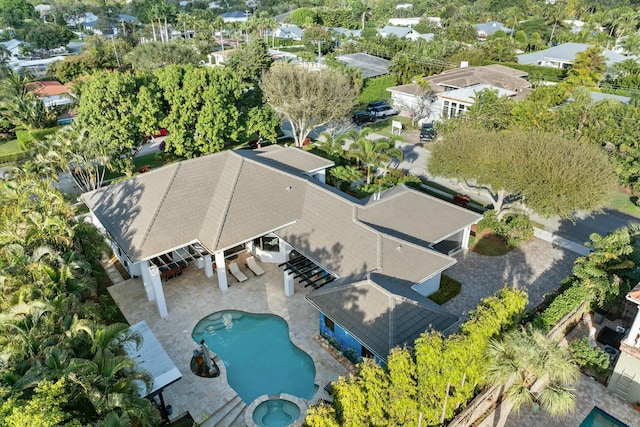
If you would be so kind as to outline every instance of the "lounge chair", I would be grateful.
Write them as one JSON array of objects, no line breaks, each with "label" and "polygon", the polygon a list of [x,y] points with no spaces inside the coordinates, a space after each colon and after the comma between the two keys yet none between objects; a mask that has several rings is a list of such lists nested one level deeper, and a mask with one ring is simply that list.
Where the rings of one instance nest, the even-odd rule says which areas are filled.
[{"label": "lounge chair", "polygon": [[248,279],[246,275],[241,271],[240,270],[236,262],[233,262],[229,264],[229,271],[238,281],[239,282],[243,282],[247,280]]},{"label": "lounge chair", "polygon": [[255,259],[252,255],[246,259],[246,266],[257,276],[264,274],[264,270],[258,265],[257,264]]}]

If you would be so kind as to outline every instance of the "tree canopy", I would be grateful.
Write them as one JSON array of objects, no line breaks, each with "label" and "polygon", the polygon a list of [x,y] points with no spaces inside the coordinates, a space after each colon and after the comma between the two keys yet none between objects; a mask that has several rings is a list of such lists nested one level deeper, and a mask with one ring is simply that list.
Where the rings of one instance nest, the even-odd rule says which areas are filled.
[{"label": "tree canopy", "polygon": [[161,67],[173,64],[182,65],[195,64],[200,60],[200,56],[193,48],[182,43],[174,42],[165,43],[157,42],[140,43],[125,56],[125,60],[131,64],[133,68],[149,72]]},{"label": "tree canopy", "polygon": [[536,131],[517,130],[497,132],[461,126],[445,134],[444,139],[433,146],[428,164],[428,171],[435,175],[459,180],[468,185],[485,189],[492,196],[495,211],[501,216],[509,202],[516,196],[529,208],[544,217],[557,216],[569,219],[575,211],[592,211],[601,208],[607,201],[607,196],[615,182],[613,169],[607,156],[600,147],[575,142],[558,135]]},{"label": "tree canopy", "polygon": [[342,119],[354,108],[357,98],[357,93],[349,78],[336,70],[324,70],[320,72],[311,72],[299,67],[295,67],[288,65],[275,65],[263,77],[261,85],[266,100],[272,108],[290,123],[296,145],[301,146],[308,135],[315,127],[320,126],[334,120]]}]

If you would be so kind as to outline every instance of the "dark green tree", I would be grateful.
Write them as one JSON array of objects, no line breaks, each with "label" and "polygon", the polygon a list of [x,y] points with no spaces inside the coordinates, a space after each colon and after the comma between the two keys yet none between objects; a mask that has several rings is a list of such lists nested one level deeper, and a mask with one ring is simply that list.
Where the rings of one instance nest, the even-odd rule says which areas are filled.
[{"label": "dark green tree", "polygon": [[269,53],[266,45],[261,39],[253,39],[237,48],[225,61],[225,66],[232,70],[235,75],[243,82],[256,84],[264,72],[268,70],[273,62],[273,59]]}]

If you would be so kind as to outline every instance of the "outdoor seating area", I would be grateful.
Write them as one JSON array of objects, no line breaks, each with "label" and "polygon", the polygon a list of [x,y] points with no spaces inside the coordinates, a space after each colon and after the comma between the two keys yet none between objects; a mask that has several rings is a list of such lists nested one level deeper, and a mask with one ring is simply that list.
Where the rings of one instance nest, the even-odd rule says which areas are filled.
[{"label": "outdoor seating area", "polygon": [[169,255],[165,254],[151,260],[153,264],[157,266],[160,272],[160,277],[166,281],[170,279],[174,278],[182,274],[183,270],[187,267],[187,261],[175,261],[171,259]]}]

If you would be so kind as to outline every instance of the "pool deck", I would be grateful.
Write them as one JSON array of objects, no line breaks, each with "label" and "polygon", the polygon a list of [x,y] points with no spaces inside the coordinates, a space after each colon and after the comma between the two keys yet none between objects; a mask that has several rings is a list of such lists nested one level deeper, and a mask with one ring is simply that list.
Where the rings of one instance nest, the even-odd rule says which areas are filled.
[{"label": "pool deck", "polygon": [[130,324],[145,320],[182,374],[182,379],[167,387],[163,393],[166,404],[172,405],[173,411],[172,419],[188,411],[197,423],[203,426],[245,426],[245,405],[226,381],[226,370],[221,360],[215,359],[222,373],[218,378],[200,378],[191,372],[190,363],[193,351],[198,345],[191,339],[191,332],[198,321],[211,313],[226,309],[233,309],[257,313],[271,313],[281,316],[289,323],[291,341],[312,357],[316,367],[316,383],[320,389],[309,403],[314,403],[321,399],[331,399],[323,389],[327,383],[347,374],[347,370],[315,341],[319,327],[319,314],[304,298],[310,289],[296,283],[294,296],[288,298],[284,295],[283,272],[277,265],[262,263],[265,274],[256,278],[240,260],[235,260],[249,278],[246,282],[238,283],[229,275],[229,289],[224,292],[219,289],[216,276],[209,278],[192,262],[182,275],[163,283],[169,316],[160,319],[155,303],[147,300],[141,279],[117,280],[110,272],[114,285],[108,289]]}]

